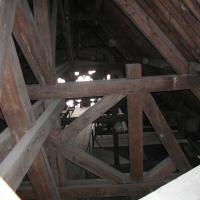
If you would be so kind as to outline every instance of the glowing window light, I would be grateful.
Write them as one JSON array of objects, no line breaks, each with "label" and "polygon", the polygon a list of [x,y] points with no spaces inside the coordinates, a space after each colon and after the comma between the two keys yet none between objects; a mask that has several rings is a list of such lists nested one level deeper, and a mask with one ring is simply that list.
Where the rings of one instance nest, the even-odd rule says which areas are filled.
[{"label": "glowing window light", "polygon": [[92,102],[91,101],[90,106],[94,106],[95,104],[96,103]]},{"label": "glowing window light", "polygon": [[82,75],[84,76],[79,76],[77,80],[75,81],[78,82],[82,82],[93,81],[93,80],[90,76],[86,75]]},{"label": "glowing window light", "polygon": [[97,70],[91,70],[87,72],[89,73],[87,74],[91,75],[97,72],[95,71]]},{"label": "glowing window light", "polygon": [[66,82],[65,79],[59,78],[57,79],[57,83],[65,83]]},{"label": "glowing window light", "polygon": [[79,76],[81,74],[78,72],[74,72],[74,73],[75,76]]},{"label": "glowing window light", "polygon": [[109,80],[111,79],[111,75],[109,74],[108,73],[106,79]]},{"label": "glowing window light", "polygon": [[94,99],[90,99],[91,102],[94,102],[96,100]]},{"label": "glowing window light", "polygon": [[74,107],[74,101],[72,100],[70,100],[66,102],[66,105],[69,107]]},{"label": "glowing window light", "polygon": [[79,103],[83,100],[80,99],[75,100]]},{"label": "glowing window light", "polygon": [[81,107],[80,103],[75,106],[76,109]]}]

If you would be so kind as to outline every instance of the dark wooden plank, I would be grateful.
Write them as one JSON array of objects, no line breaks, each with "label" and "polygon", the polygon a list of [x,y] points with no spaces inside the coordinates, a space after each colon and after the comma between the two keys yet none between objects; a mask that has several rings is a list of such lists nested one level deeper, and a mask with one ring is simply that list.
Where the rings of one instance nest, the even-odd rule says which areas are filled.
[{"label": "dark wooden plank", "polygon": [[[35,20],[38,28],[38,30],[42,39],[43,40],[50,64],[51,67],[55,66],[53,54],[52,49],[53,51],[52,44],[52,39],[51,28],[51,24],[50,5],[50,0],[34,0],[33,3],[33,7]],[[53,69],[52,70],[53,72]]]},{"label": "dark wooden plank", "polygon": [[126,175],[103,162],[99,160],[91,155],[80,149],[79,148],[72,145],[67,144],[61,145],[57,144],[58,146],[59,151],[63,154],[64,157],[72,162],[77,165],[83,168],[100,177],[104,179],[108,180],[113,183],[129,183],[130,181],[129,176]]},{"label": "dark wooden plank", "polygon": [[199,77],[194,75],[167,75],[165,76],[160,76],[144,77],[140,79],[130,80],[124,79],[120,79],[105,81],[80,82],[68,82],[64,84],[58,84],[50,86],[30,85],[28,87],[29,94],[31,98],[37,100],[37,99],[66,98],[77,98],[86,97],[103,96],[113,94],[128,94],[140,92],[155,92],[164,91],[179,90],[195,88],[199,88]]},{"label": "dark wooden plank", "polygon": [[[130,170],[130,175],[132,179],[137,181],[138,182],[143,180],[143,111],[141,94],[137,93],[138,94],[134,94],[128,95],[127,99],[128,117],[128,128],[129,146],[129,150]],[[128,64],[130,65],[126,65],[127,78],[130,79],[139,79],[142,77],[141,66],[140,64]]]},{"label": "dark wooden plank", "polygon": [[[83,180],[81,181],[70,181],[67,185],[63,187],[59,187],[59,190],[62,198],[85,198],[106,197],[112,197],[119,196],[123,197],[130,196],[136,194],[141,197],[153,190],[163,185],[169,181],[171,180],[159,181],[149,181],[145,183],[120,184],[111,184],[107,182],[100,180]],[[34,192],[30,186],[24,186],[19,189],[18,193],[22,198],[27,200],[31,200],[35,199],[35,195]]]},{"label": "dark wooden plank", "polygon": [[199,39],[196,35],[194,31],[193,32],[190,26],[185,20],[183,16],[177,11],[179,9],[176,9],[175,5],[172,5],[169,0],[165,3],[162,2],[158,0],[153,0],[155,8],[155,9],[159,9],[162,12],[164,19],[165,17],[168,22],[168,23],[172,25],[177,33],[178,34],[182,37],[183,41],[185,42],[187,46],[195,57],[199,61],[200,58],[197,49],[198,51],[198,47]]},{"label": "dark wooden plank", "polygon": [[[0,167],[0,176],[15,190],[17,189],[30,167],[31,167],[32,168],[37,165],[33,163],[38,154],[41,148],[54,125],[54,124],[58,117],[64,106],[64,102],[60,100],[56,100],[50,104],[43,114],[39,118],[36,122],[33,127],[29,129],[12,150],[5,159],[1,162]],[[51,195],[47,194],[48,199],[52,199]],[[43,176],[40,170],[39,173]],[[40,183],[35,182],[38,184]]]},{"label": "dark wooden plank", "polygon": [[14,28],[13,32],[17,42],[19,45],[32,70],[35,76],[39,83],[43,84],[45,83],[50,84],[55,83],[55,78],[54,71],[45,48],[45,44],[42,39],[39,32],[38,28],[34,19],[30,8],[27,1],[25,0],[20,0],[17,6],[16,10],[16,14]]},{"label": "dark wooden plank", "polygon": [[156,8],[152,1],[148,1],[148,2],[144,0],[137,1],[145,11],[145,12],[149,14],[149,15],[152,19],[158,26],[158,23],[160,28],[167,36],[179,50],[182,53],[186,60],[193,60],[194,58],[192,55],[192,53],[186,44],[187,43],[183,40],[181,35],[177,34],[177,33],[171,23],[164,17],[163,18],[163,14],[160,9]]},{"label": "dark wooden plank", "polygon": [[14,147],[15,143],[15,141],[10,132],[8,128],[4,130],[0,135],[0,164],[1,162],[8,154],[12,149]]},{"label": "dark wooden plank", "polygon": [[12,32],[14,21],[15,14],[16,8],[17,0],[2,0],[0,6],[0,25],[1,29],[0,34],[0,95],[1,97],[2,89],[3,79],[3,75],[5,64],[5,56],[7,52],[8,40],[10,37]]},{"label": "dark wooden plank", "polygon": [[[2,111],[5,117],[8,126],[12,134],[15,139],[15,142],[19,141],[26,131],[32,127],[35,121],[35,118],[33,113],[23,77],[16,51],[14,46],[14,42],[13,42],[10,37],[9,50],[7,53],[5,70],[4,79],[4,88],[1,103],[0,101]],[[29,172],[30,179],[34,186],[40,199],[48,198],[54,200],[60,199],[53,179],[52,178],[50,168],[47,161],[46,163],[43,159],[45,156],[44,150],[36,159],[34,163],[34,167]],[[36,176],[39,168],[41,176]],[[42,178],[45,177],[45,179]]]},{"label": "dark wooden plank", "polygon": [[153,181],[166,180],[176,169],[176,165],[175,167],[174,163],[170,157],[169,157],[165,159],[164,160],[149,171],[145,176],[145,181],[149,181],[149,180]]},{"label": "dark wooden plank", "polygon": [[73,145],[73,142],[78,134],[85,128],[87,127],[99,117],[105,113],[105,112],[111,108],[117,103],[125,97],[124,95],[110,95],[104,97],[93,106],[91,107],[86,111],[79,117],[67,126],[65,128],[62,132],[62,141],[69,142],[71,142]]},{"label": "dark wooden plank", "polygon": [[152,96],[148,93],[144,98],[144,105],[143,103],[144,112],[148,118],[154,129],[157,135],[161,141],[169,155],[175,164],[177,168],[181,171],[189,170],[191,167],[188,161],[181,148],[177,142],[175,136],[174,136],[172,131],[156,103]]},{"label": "dark wooden plank", "polygon": [[[9,128],[6,128],[0,135],[0,164],[1,162],[7,155],[12,149],[13,148],[15,144],[15,140],[10,131]],[[36,102],[32,107],[32,110],[34,113],[35,118],[38,119],[38,118],[42,113],[44,109],[41,101]]]},{"label": "dark wooden plank", "polygon": [[52,53],[54,64],[55,66],[55,62],[56,56],[55,58],[56,52],[56,44],[57,28],[57,23],[58,7],[58,2],[57,0],[53,0],[52,2],[52,6],[51,21],[51,30],[52,46]]},{"label": "dark wooden plank", "polygon": [[195,15],[195,16],[200,22],[200,6],[197,0],[183,0],[183,1],[194,15]]},{"label": "dark wooden plank", "polygon": [[136,1],[137,0],[114,0],[114,1],[119,7],[139,29],[159,51],[161,54],[168,62],[170,64],[175,68],[177,72],[186,73],[189,71],[188,63],[185,59],[180,52],[169,39],[161,30],[159,27],[148,15],[139,5]]}]

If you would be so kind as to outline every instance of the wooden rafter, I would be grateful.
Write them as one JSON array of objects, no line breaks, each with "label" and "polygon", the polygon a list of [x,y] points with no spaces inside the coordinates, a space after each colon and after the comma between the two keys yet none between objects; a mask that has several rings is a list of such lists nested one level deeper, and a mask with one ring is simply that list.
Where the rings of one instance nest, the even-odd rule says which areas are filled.
[{"label": "wooden rafter", "polygon": [[198,49],[199,38],[196,35],[194,31],[193,32],[190,26],[185,20],[182,15],[181,16],[174,5],[168,1],[165,3],[162,2],[158,0],[154,0],[153,3],[155,4],[154,6],[161,11],[164,16],[168,21],[180,35],[185,43],[186,43],[190,50],[196,58],[197,59],[199,60]]},{"label": "wooden rafter", "polygon": [[[44,42],[46,52],[50,62],[50,66],[53,73],[53,68],[55,65],[55,61],[53,55],[52,40],[51,23],[50,18],[51,20],[50,9],[50,1],[48,0],[34,0],[33,3],[34,11],[34,15],[35,19],[38,29],[39,32],[43,42]],[[52,82],[55,83],[55,82],[56,81]]]},{"label": "wooden rafter", "polygon": [[46,51],[45,44],[43,41],[36,23],[34,19],[27,1],[25,0],[20,0],[17,6],[16,13],[14,28],[13,32],[16,39],[22,51],[39,83],[42,84],[46,84],[44,83],[50,84],[55,83],[55,75],[53,71],[53,66],[52,68],[50,57],[49,59],[48,54]]},{"label": "wooden rafter", "polygon": [[161,54],[167,61],[170,64],[174,67],[177,72],[182,73],[188,73],[189,69],[188,63],[180,52],[169,39],[161,30],[159,27],[148,15],[140,6],[137,2],[136,0],[113,0],[129,18],[144,34],[154,46],[158,49]]},{"label": "wooden rafter", "polygon": [[197,0],[183,0],[183,1],[195,16],[200,22],[200,6]]}]

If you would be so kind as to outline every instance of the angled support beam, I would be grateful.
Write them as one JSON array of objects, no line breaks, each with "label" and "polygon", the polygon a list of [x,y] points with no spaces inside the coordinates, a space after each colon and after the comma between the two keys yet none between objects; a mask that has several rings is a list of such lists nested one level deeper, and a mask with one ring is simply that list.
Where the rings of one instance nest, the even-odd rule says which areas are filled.
[{"label": "angled support beam", "polygon": [[200,22],[200,6],[198,1],[196,0],[183,0],[183,1],[194,15],[195,15],[195,16]]},{"label": "angled support beam", "polygon": [[174,163],[170,157],[169,157],[165,159],[160,163],[153,168],[147,173],[145,177],[145,181],[153,181],[166,180],[176,169],[176,165],[175,167]]},{"label": "angled support beam", "polygon": [[67,144],[60,146],[58,143],[58,148],[60,152],[61,153],[62,153],[64,157],[72,162],[77,165],[83,168],[100,177],[113,183],[130,183],[130,181],[129,176],[117,170],[103,162],[90,155],[84,151],[78,148],[73,146],[74,145]]},{"label": "angled support beam", "polygon": [[129,18],[138,28],[149,40],[159,51],[161,54],[174,69],[179,73],[185,74],[188,73],[189,69],[188,63],[180,52],[169,39],[162,31],[159,27],[148,15],[140,6],[137,2],[136,0],[113,0],[118,6]]},{"label": "angled support beam", "polygon": [[[189,73],[189,65],[187,61],[176,47],[170,40],[162,31],[159,27],[148,15],[140,6],[137,2],[136,0],[113,0],[118,6],[129,18],[138,28],[149,40],[159,51],[169,64],[174,68],[177,73],[181,74],[185,74]],[[198,90],[192,90],[192,91],[200,100],[200,91]]]},{"label": "angled support beam", "polygon": [[0,25],[1,29],[0,34],[0,56],[0,96],[1,98],[2,91],[3,79],[3,75],[5,64],[5,56],[7,52],[9,37],[10,39],[13,27],[15,14],[16,9],[16,5],[18,1],[19,0],[2,0],[0,6]]},{"label": "angled support beam", "polygon": [[[51,23],[50,12],[50,0],[34,0],[33,3],[34,15],[37,26],[41,37],[44,42],[45,47],[50,63],[50,67],[51,67],[55,66],[53,54],[52,41]],[[53,69],[52,70],[53,72]]]},{"label": "angled support beam", "polygon": [[[35,122],[35,118],[33,114],[30,102],[23,77],[16,51],[14,45],[14,43],[10,37],[9,50],[7,53],[6,62],[6,69],[4,73],[4,93],[2,94],[1,107],[5,118],[9,128],[11,132],[14,137],[16,142],[18,142],[27,130],[31,128]],[[36,159],[28,175],[40,199],[50,199],[55,200],[59,199],[59,197],[54,181],[52,177],[51,171],[49,166],[45,159],[46,156],[43,150]],[[17,187],[19,183],[15,183],[13,187]],[[37,176],[38,172],[38,168],[41,175]],[[18,178],[16,181],[20,181]]]},{"label": "angled support beam", "polygon": [[159,138],[163,144],[166,150],[178,169],[181,171],[189,170],[191,167],[186,157],[181,148],[177,142],[175,136],[174,136],[172,131],[164,117],[156,103],[152,96],[148,93],[145,97],[143,106],[144,112],[155,130],[156,133]]},{"label": "angled support beam", "polygon": [[17,42],[19,45],[36,78],[40,84],[46,84],[44,83],[50,84],[55,83],[55,77],[54,72],[52,68],[50,58],[49,58],[45,48],[45,44],[43,41],[38,28],[34,19],[30,8],[27,1],[25,0],[20,0],[17,6],[16,10],[16,14],[14,28],[13,32]]},{"label": "angled support beam", "polygon": [[62,141],[64,142],[62,143],[71,141],[73,144],[73,142],[78,134],[85,128],[87,127],[108,110],[111,108],[125,97],[124,95],[110,95],[104,97],[93,106],[91,107],[86,111],[79,117],[67,126],[62,132]]},{"label": "angled support beam", "polygon": [[50,86],[30,85],[28,87],[29,94],[32,100],[42,99],[61,98],[78,98],[85,97],[104,96],[112,94],[123,94],[125,95],[133,93],[142,92],[146,93],[151,92],[169,91],[180,90],[195,88],[199,88],[200,84],[200,77],[193,75],[167,75],[165,76],[154,76],[144,77],[140,79],[131,80],[123,79],[104,81],[80,82],[82,83],[74,82],[69,82],[62,84],[58,84]]},{"label": "angled support beam", "polygon": [[[54,125],[54,124],[58,117],[64,106],[64,101],[58,100],[53,101],[46,110],[36,122],[29,130],[25,132],[25,134],[19,141],[16,145],[8,155],[2,162],[0,165],[0,177],[5,181],[15,190],[18,188],[22,180],[33,163],[32,169],[35,165],[33,162],[37,156],[40,150]],[[52,199],[50,194],[46,194],[48,199]],[[40,170],[41,175],[43,175]],[[36,161],[37,163],[37,158]]]},{"label": "angled support beam", "polygon": [[[10,151],[11,151],[15,144],[15,140],[10,131],[9,128],[6,128],[0,135],[0,163],[1,163],[3,159],[7,156]],[[41,114],[42,114],[44,110],[43,106],[42,101],[40,101],[36,102],[32,107],[32,110],[36,119],[37,120]]]},{"label": "angled support beam", "polygon": [[[137,93],[138,94],[134,94],[128,95],[127,99],[128,115],[128,128],[129,146],[129,150],[130,170],[130,175],[132,179],[137,181],[138,182],[143,180],[143,111],[141,94]],[[138,79],[142,77],[141,66],[140,64],[128,64],[130,65],[126,65],[127,77],[129,79]]]}]

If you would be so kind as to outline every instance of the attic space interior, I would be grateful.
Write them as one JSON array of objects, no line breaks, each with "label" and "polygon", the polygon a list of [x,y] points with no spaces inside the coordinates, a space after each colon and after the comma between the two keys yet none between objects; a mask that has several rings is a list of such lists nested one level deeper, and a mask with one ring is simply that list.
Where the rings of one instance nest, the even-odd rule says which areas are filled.
[{"label": "attic space interior", "polygon": [[200,200],[200,194],[199,186],[200,182],[200,0],[0,0],[0,7],[0,194],[0,200],[99,200],[103,199],[122,200]]}]

